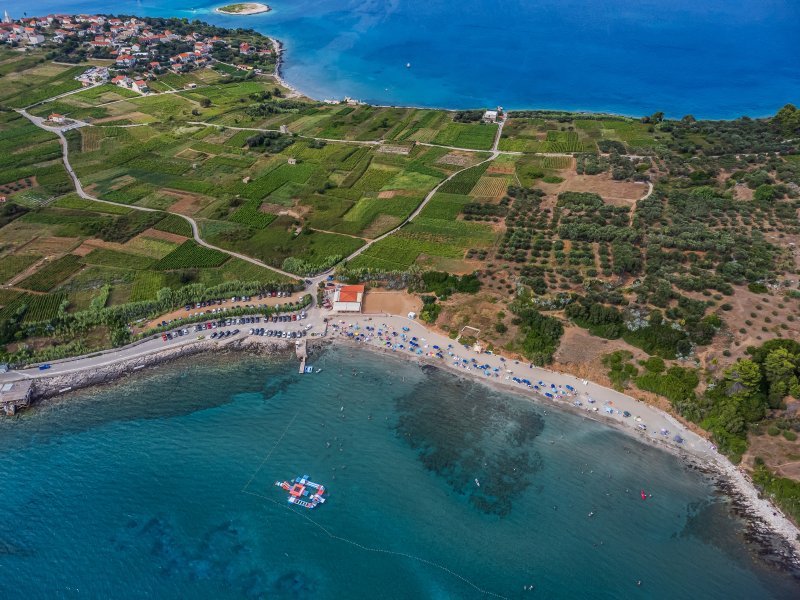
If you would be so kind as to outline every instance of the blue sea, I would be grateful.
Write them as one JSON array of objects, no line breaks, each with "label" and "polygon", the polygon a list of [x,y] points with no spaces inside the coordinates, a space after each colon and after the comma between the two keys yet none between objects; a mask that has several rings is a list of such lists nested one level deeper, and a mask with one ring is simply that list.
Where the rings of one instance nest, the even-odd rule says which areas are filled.
[{"label": "blue sea", "polygon": [[604,111],[635,116],[661,111],[672,117],[728,118],[771,115],[788,102],[800,103],[800,2],[789,0],[435,0],[269,0],[272,12],[253,16],[223,16],[212,11],[224,2],[210,3],[203,0],[120,0],[112,5],[96,0],[22,2],[11,0],[3,6],[15,17],[53,12],[109,12],[202,19],[219,25],[251,27],[284,40],[287,48],[285,78],[305,93],[319,99],[349,96],[373,103],[452,108],[504,106],[509,109],[535,108]]},{"label": "blue sea", "polygon": [[[0,422],[0,598],[315,598],[679,598],[742,599],[797,598],[800,579],[772,569],[757,556],[759,548],[745,542],[742,522],[730,513],[730,501],[703,475],[672,456],[580,416],[555,412],[533,402],[394,357],[339,348],[312,357],[319,374],[297,375],[295,360],[239,355],[204,356],[180,361],[95,390],[72,394]],[[314,510],[290,507],[275,481],[306,474],[329,489],[329,501]]]}]

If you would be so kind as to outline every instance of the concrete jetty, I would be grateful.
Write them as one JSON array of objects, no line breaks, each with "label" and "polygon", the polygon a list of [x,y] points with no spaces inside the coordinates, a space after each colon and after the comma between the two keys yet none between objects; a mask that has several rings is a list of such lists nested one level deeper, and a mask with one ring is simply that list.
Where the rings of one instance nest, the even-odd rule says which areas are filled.
[{"label": "concrete jetty", "polygon": [[303,374],[305,371],[306,360],[308,355],[307,346],[307,339],[302,339],[295,343],[297,357],[300,361],[299,373]]},{"label": "concrete jetty", "polygon": [[13,382],[0,384],[0,407],[6,415],[14,415],[18,409],[29,406],[31,395],[32,381],[28,380],[20,380]]}]

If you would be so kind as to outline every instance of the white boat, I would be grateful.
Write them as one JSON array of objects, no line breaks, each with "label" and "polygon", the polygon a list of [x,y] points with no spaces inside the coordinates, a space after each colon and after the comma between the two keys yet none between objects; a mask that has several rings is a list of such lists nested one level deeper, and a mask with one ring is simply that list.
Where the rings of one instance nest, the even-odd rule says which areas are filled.
[{"label": "white boat", "polygon": [[478,479],[476,477],[474,480],[476,485],[479,487],[480,487],[480,483]]},{"label": "white boat", "polygon": [[406,65],[406,68],[410,68],[411,67],[411,63],[409,61]]}]

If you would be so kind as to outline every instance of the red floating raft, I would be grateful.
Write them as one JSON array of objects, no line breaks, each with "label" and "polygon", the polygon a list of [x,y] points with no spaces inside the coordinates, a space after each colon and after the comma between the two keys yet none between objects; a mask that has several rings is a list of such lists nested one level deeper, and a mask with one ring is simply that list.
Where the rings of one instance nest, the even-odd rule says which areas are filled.
[{"label": "red floating raft", "polygon": [[305,508],[312,509],[321,504],[326,500],[323,496],[326,490],[322,485],[309,480],[307,474],[302,477],[298,477],[291,481],[275,481],[275,486],[279,487],[288,492],[288,503],[297,505]]}]

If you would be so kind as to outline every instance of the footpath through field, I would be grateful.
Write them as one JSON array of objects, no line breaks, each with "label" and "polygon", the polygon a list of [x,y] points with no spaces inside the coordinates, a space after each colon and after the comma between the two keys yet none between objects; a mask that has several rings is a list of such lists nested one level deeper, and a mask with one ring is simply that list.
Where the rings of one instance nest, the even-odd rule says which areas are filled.
[{"label": "footpath through field", "polygon": [[75,187],[77,194],[83,199],[145,212],[165,212],[180,217],[190,224],[195,242],[204,247],[215,250],[280,274],[293,280],[300,278],[296,275],[269,265],[252,257],[212,245],[201,238],[197,222],[192,218],[182,214],[133,205],[119,203],[98,198],[87,193],[83,187],[69,160],[69,146],[63,131],[89,125],[81,122],[62,128],[46,125],[44,119],[30,114],[24,109],[15,109],[21,114],[39,128],[55,134],[59,139],[62,149],[62,159],[65,167]]}]

